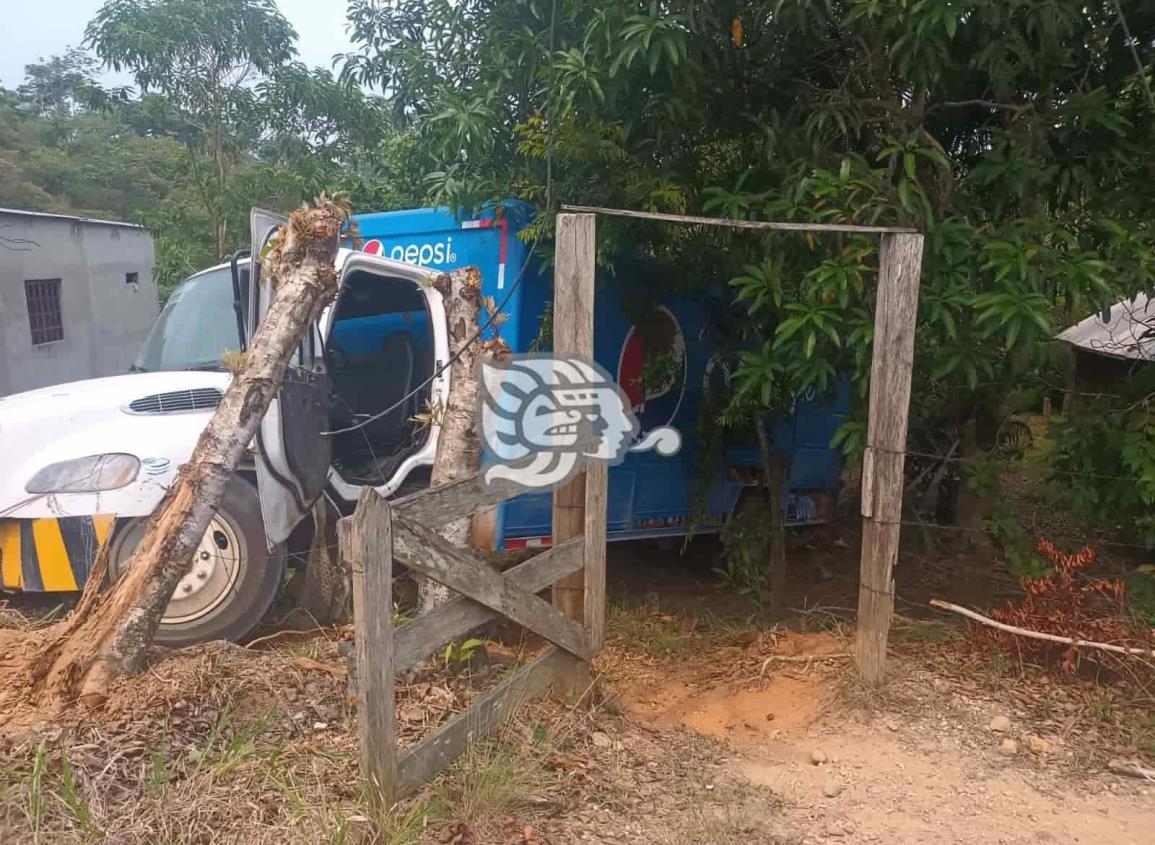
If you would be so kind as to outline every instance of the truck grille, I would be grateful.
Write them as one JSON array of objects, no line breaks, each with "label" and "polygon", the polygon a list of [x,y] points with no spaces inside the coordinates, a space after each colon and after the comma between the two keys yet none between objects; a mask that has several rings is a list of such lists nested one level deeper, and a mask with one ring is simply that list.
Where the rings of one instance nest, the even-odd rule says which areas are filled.
[{"label": "truck grille", "polygon": [[203,388],[201,389],[174,391],[146,396],[133,401],[128,406],[128,410],[134,413],[149,414],[162,414],[215,409],[219,406],[223,393],[217,388]]}]

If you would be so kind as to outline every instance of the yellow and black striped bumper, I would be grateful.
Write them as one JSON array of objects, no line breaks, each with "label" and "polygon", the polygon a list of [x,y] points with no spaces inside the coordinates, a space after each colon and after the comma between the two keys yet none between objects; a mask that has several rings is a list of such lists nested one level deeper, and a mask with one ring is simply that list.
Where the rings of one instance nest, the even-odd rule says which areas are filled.
[{"label": "yellow and black striped bumper", "polygon": [[111,516],[0,520],[0,586],[7,590],[19,590],[27,592],[56,592],[82,589],[101,543],[106,539],[115,518]]}]

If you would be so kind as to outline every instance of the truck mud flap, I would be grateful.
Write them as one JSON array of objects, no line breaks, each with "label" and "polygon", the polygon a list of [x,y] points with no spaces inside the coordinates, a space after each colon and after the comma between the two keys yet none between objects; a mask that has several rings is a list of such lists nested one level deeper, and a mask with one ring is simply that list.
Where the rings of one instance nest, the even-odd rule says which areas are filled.
[{"label": "truck mud flap", "polygon": [[101,543],[106,539],[113,523],[113,516],[93,516],[15,520],[0,520],[0,584],[4,589],[28,592],[62,592],[82,589]]}]

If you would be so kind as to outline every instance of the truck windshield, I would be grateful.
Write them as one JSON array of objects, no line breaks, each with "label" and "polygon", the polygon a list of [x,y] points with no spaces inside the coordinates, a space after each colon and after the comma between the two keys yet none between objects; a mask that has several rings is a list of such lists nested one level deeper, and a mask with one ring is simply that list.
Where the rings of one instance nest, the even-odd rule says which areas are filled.
[{"label": "truck windshield", "polygon": [[[230,268],[224,268],[192,276],[171,295],[153,327],[133,367],[133,371],[163,371],[205,369],[222,369],[222,356],[225,351],[239,349],[239,341]],[[248,268],[241,268],[242,303],[246,300],[245,292],[248,280]]]}]

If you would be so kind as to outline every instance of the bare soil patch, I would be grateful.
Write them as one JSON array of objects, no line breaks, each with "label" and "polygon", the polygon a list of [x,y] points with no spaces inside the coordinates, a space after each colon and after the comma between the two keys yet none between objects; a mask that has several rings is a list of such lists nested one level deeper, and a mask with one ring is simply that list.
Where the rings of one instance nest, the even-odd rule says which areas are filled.
[{"label": "bare soil patch", "polygon": [[[760,830],[774,842],[940,842],[952,845],[987,843],[1083,842],[1125,845],[1148,841],[1155,824],[1155,785],[1120,778],[1104,770],[1108,756],[1141,754],[1086,698],[1103,690],[1087,683],[1057,683],[1041,673],[1011,679],[982,666],[951,638],[934,631],[929,640],[910,636],[920,624],[901,621],[889,683],[883,691],[865,691],[856,684],[850,662],[829,659],[849,646],[838,632],[794,634],[783,631],[700,633],[673,658],[654,658],[613,643],[607,657],[607,686],[617,692],[627,712],[640,723],[682,727],[716,738],[724,750],[722,771],[760,789],[765,803]],[[996,715],[1010,723],[998,732],[990,727]],[[767,660],[767,651],[788,660]]]}]

